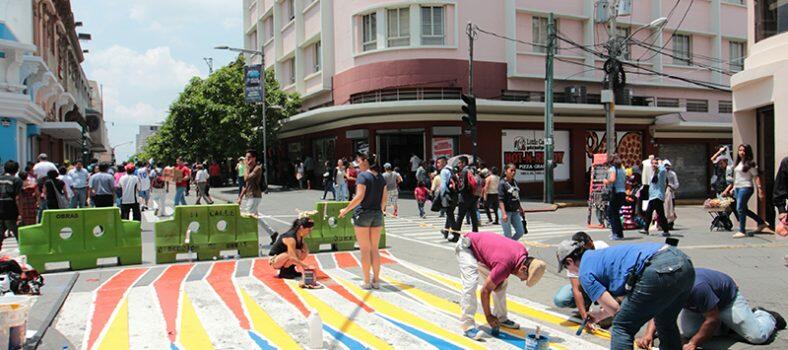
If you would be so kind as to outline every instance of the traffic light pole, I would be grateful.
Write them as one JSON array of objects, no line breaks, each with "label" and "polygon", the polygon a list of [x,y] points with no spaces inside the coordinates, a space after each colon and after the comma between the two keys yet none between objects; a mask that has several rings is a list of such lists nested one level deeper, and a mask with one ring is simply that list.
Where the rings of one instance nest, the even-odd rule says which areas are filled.
[{"label": "traffic light pole", "polygon": [[553,117],[553,84],[554,74],[553,69],[555,50],[555,25],[554,14],[550,13],[548,17],[548,36],[546,62],[545,97],[545,138],[544,177],[544,203],[553,203],[554,199],[554,160]]},{"label": "traffic light pole", "polygon": [[[468,90],[469,95],[473,96],[473,58],[474,40],[477,34],[471,22],[468,22],[466,29],[466,34],[468,35],[469,45],[469,67]],[[475,124],[476,120],[474,114],[474,123],[470,126],[472,149],[472,154],[473,162],[478,168],[479,162],[478,163],[477,149],[478,140],[477,131],[477,127]]]}]

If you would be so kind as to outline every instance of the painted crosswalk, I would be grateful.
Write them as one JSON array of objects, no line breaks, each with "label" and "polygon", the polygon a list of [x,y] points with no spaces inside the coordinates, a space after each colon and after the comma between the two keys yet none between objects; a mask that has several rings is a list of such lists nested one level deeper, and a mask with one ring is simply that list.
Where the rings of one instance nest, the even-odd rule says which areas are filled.
[{"label": "painted crosswalk", "polygon": [[[392,217],[388,216],[385,221],[386,235],[393,237],[447,249],[453,249],[453,244],[445,239],[440,232],[445,223],[445,218],[435,216],[426,218],[414,217]],[[561,239],[569,239],[576,231],[595,232],[610,232],[606,229],[591,229],[577,224],[559,224],[536,220],[527,220],[528,233],[520,240],[537,245],[548,240]],[[492,232],[503,234],[503,227],[499,225],[486,224],[479,227],[479,231]],[[471,230],[469,224],[463,223],[463,231]]]},{"label": "painted crosswalk", "polygon": [[[306,348],[309,342],[307,319],[311,312],[318,312],[322,320],[323,347],[330,349],[434,348],[439,349],[508,349],[524,347],[524,337],[538,325],[552,338],[552,349],[601,349],[605,338],[600,337],[594,342],[573,336],[566,324],[576,325],[572,319],[548,312],[546,307],[515,297],[510,297],[511,318],[523,325],[521,330],[507,332],[496,338],[489,336],[481,343],[462,336],[460,330],[457,281],[454,277],[405,263],[384,251],[383,288],[378,291],[361,290],[357,253],[325,253],[310,257],[309,263],[318,267],[317,278],[325,288],[315,290],[301,289],[296,281],[278,279],[266,259],[227,260],[152,267],[140,267],[80,273],[79,279],[60,312],[53,326],[80,349],[285,349]],[[483,323],[484,318],[479,314],[476,318]]]}]

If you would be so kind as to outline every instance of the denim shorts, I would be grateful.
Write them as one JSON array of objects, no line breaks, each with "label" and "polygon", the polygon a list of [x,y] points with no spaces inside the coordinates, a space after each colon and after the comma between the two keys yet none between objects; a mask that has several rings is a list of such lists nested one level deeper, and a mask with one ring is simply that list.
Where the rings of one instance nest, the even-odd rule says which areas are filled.
[{"label": "denim shorts", "polygon": [[383,214],[381,210],[369,210],[365,209],[363,210],[359,210],[354,214],[353,219],[354,226],[359,227],[383,227]]}]

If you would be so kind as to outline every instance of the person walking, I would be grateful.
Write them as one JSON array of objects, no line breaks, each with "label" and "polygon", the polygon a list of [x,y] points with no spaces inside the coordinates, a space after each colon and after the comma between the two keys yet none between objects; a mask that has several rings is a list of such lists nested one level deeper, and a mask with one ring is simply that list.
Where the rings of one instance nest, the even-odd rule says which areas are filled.
[{"label": "person walking", "polygon": [[306,184],[304,163],[300,159],[297,159],[294,165],[296,172],[295,176],[298,183],[299,189],[304,189]]},{"label": "person walking", "polygon": [[173,171],[173,180],[175,184],[176,191],[174,199],[174,207],[180,205],[187,205],[185,198],[188,184],[189,184],[191,176],[191,171],[184,163],[183,159],[179,157],[176,161],[176,165]]},{"label": "person walking", "polygon": [[[777,209],[778,214],[779,226],[782,226],[782,230],[788,230],[788,157],[786,157],[781,160],[774,182],[773,197],[773,203]],[[784,258],[784,264],[788,267],[788,254]],[[787,232],[778,230],[778,234],[785,236]]]},{"label": "person walking", "polygon": [[441,188],[441,178],[438,173],[438,171],[434,171],[429,174],[431,180],[430,195],[431,200],[433,201],[432,210],[436,210],[433,208],[438,208],[440,218],[445,217],[445,208],[441,204],[440,192]]},{"label": "person walking", "polygon": [[386,183],[386,190],[388,193],[387,199],[388,197],[387,207],[393,207],[393,212],[392,214],[395,218],[398,214],[398,201],[399,193],[398,186],[402,183],[403,179],[397,172],[392,170],[392,165],[389,163],[384,163],[384,170],[383,177]]},{"label": "person walking", "polygon": [[[655,319],[655,325],[659,335],[661,349],[675,350],[682,349],[682,342],[676,320],[681,310],[689,297],[695,278],[695,270],[691,260],[681,251],[673,246],[661,243],[624,244],[599,250],[588,250],[580,242],[564,241],[559,244],[559,248],[556,252],[560,272],[565,268],[570,272],[579,276],[579,282],[591,301],[598,304],[603,308],[589,312],[589,322],[596,323],[609,317],[613,317],[610,346],[611,350],[633,349],[635,337],[643,325],[651,319]],[[615,298],[624,296],[626,300],[619,305]]]},{"label": "person walking", "polygon": [[455,243],[459,239],[463,221],[467,214],[471,212],[470,218],[472,227],[471,232],[478,232],[478,218],[473,209],[478,205],[477,201],[478,199],[474,194],[475,186],[481,186],[481,184],[476,184],[476,180],[472,170],[468,167],[469,161],[465,155],[458,157],[457,191],[458,193],[458,213],[453,228],[453,238],[449,240]]},{"label": "person walking", "polygon": [[150,174],[150,169],[148,163],[144,161],[138,162],[138,167],[135,172],[135,173],[139,179],[140,183],[139,197],[142,199],[141,210],[144,211],[148,209],[149,202],[150,198],[151,185]]},{"label": "person walking", "polygon": [[447,158],[442,156],[437,159],[436,164],[438,169],[440,169],[440,176],[441,188],[439,194],[439,199],[444,210],[446,217],[444,228],[441,232],[444,238],[447,239],[450,232],[452,232],[456,221],[454,212],[457,205],[458,195],[456,185],[456,177],[452,168],[447,163]]},{"label": "person walking", "polygon": [[657,212],[659,226],[663,231],[662,236],[666,237],[670,236],[666,217],[664,211],[664,205],[665,193],[667,185],[667,173],[664,167],[659,165],[659,158],[654,157],[651,161],[651,172],[653,175],[649,182],[649,196],[648,207],[645,213],[645,228],[639,232],[648,236],[654,212]]},{"label": "person walking", "polygon": [[3,173],[0,177],[0,249],[2,249],[2,243],[5,237],[5,232],[9,231],[18,242],[18,226],[21,220],[20,210],[21,204],[21,197],[23,182],[16,174],[19,170],[19,164],[13,160],[9,160],[4,165]]},{"label": "person walking", "polygon": [[[51,169],[45,178],[39,180],[39,186],[44,189],[44,198],[46,198],[46,209],[50,210],[53,209],[68,209],[69,203],[69,198],[67,197],[66,184],[61,180],[57,178],[60,176],[58,170]],[[39,221],[40,223],[41,217],[40,216]]]},{"label": "person walking", "polygon": [[[610,240],[620,240],[624,237],[620,211],[626,200],[626,172],[621,160],[617,155],[613,155],[608,163],[609,168],[607,178],[602,181],[608,187],[610,194],[610,203],[607,209],[607,215],[611,228]],[[653,206],[649,201],[649,209]],[[646,230],[649,230],[647,225]]]},{"label": "person walking", "polygon": [[239,194],[241,192],[244,186],[245,166],[245,158],[243,157],[239,157],[236,165],[235,168],[237,175],[237,182]]},{"label": "person walking", "polygon": [[[499,204],[499,193],[500,177],[498,174],[498,167],[493,166],[486,175],[482,195],[484,199],[484,209],[488,219],[488,224],[499,225],[499,220],[498,208]],[[494,222],[492,219],[491,210],[495,217]]]},{"label": "person walking", "polygon": [[163,171],[163,165],[161,162],[156,164],[156,166],[152,168],[150,173],[151,187],[151,193],[155,207],[154,214],[158,217],[162,217],[166,216],[166,203],[165,205],[166,194],[169,193],[169,182],[165,178]]},{"label": "person walking", "polygon": [[[499,182],[498,189],[499,199],[498,203],[500,214],[502,227],[504,236],[518,242],[525,233],[525,227],[522,216],[524,212],[520,201],[519,190],[519,186],[515,179],[516,171],[516,166],[510,163],[505,166],[505,179]],[[515,234],[512,236],[512,228],[514,228]]]},{"label": "person walking", "polygon": [[755,189],[757,189],[757,198],[761,199],[765,198],[761,179],[758,173],[758,168],[753,155],[752,147],[748,144],[741,144],[738,148],[738,155],[734,167],[734,182],[727,187],[723,195],[726,195],[732,192],[736,201],[736,211],[739,224],[738,232],[733,235],[733,238],[751,237],[753,233],[747,233],[746,228],[746,220],[748,216],[757,222],[758,226],[755,232],[762,232],[770,227],[763,219],[748,208],[748,202],[753,194]]},{"label": "person walking", "polygon": [[[135,165],[131,162],[125,166],[125,174],[120,178],[119,185],[121,192],[121,218],[124,220],[128,220],[141,221],[141,216],[139,199],[140,183],[139,177],[134,174],[135,170]],[[131,218],[129,218],[129,214],[131,214]]]},{"label": "person walking", "polygon": [[[67,167],[63,166],[58,167],[58,179],[64,182],[67,196],[69,199],[67,208],[74,208],[73,203],[74,203],[73,196],[74,198],[73,185],[73,181],[69,175],[68,177],[68,172]],[[63,209],[65,208],[60,208]]]},{"label": "person walking", "polygon": [[72,198],[71,207],[74,208],[85,208],[87,203],[87,193],[89,174],[88,170],[84,168],[82,161],[77,161],[74,168],[68,172],[68,176],[72,179],[72,191],[74,195]]},{"label": "person walking", "polygon": [[333,200],[336,201],[337,197],[336,191],[334,185],[334,177],[337,170],[331,166],[331,162],[327,160],[324,163],[323,183],[324,191],[322,198],[322,200],[326,200],[326,196],[328,192],[332,192]]},{"label": "person walking", "polygon": [[670,161],[666,159],[663,163],[667,173],[667,184],[664,205],[664,210],[669,229],[673,231],[674,224],[677,217],[675,206],[675,201],[677,192],[680,185],[677,174],[673,169]]},{"label": "person walking", "polygon": [[22,191],[20,195],[20,201],[19,206],[21,222],[20,221],[20,226],[32,225],[36,223],[37,214],[37,210],[39,203],[40,194],[39,193],[39,188],[34,176],[27,172],[23,171],[18,173],[22,183]]},{"label": "person walking", "polygon": [[[381,173],[381,169],[374,155],[369,156],[360,152],[356,157],[356,161],[359,166],[360,172],[357,179],[357,194],[345,208],[341,209],[339,215],[340,219],[354,210],[353,218],[355,235],[360,248],[363,279],[361,289],[380,289],[380,264],[381,260],[379,250],[380,237],[384,222],[383,218],[386,208],[387,199],[386,182]],[[370,269],[373,275],[370,282]]]},{"label": "person walking", "polygon": [[90,176],[88,183],[88,195],[91,199],[93,207],[111,207],[115,201],[116,192],[114,183],[114,177],[108,173],[109,168],[109,164],[101,162],[98,167],[99,172]]},{"label": "person walking", "polygon": [[349,196],[348,192],[347,177],[347,162],[342,159],[339,159],[333,173],[334,178],[333,181],[333,185],[335,196],[335,200],[340,201],[347,201]]},{"label": "person walking", "polygon": [[235,202],[240,205],[240,209],[241,213],[250,214],[258,219],[258,225],[262,227],[264,231],[268,233],[271,239],[272,244],[276,241],[278,234],[270,225],[263,220],[263,215],[261,210],[262,194],[262,190],[260,185],[263,180],[263,172],[265,171],[262,165],[257,162],[257,152],[252,149],[246,151],[246,168],[245,166],[246,173],[244,179],[244,187]]},{"label": "person walking", "polygon": [[308,190],[312,190],[312,182],[314,177],[315,163],[314,159],[311,156],[307,155],[304,160],[303,166],[304,168],[304,176],[306,184]]},{"label": "person walking", "polygon": [[[511,240],[492,232],[472,232],[465,235],[458,242],[455,248],[455,254],[458,262],[462,286],[460,301],[462,330],[465,336],[477,340],[482,340],[482,331],[478,329],[475,323],[477,308],[477,289],[479,282],[483,281],[482,289],[479,297],[484,315],[490,327],[494,330],[502,328],[519,329],[520,325],[516,322],[508,318],[508,312],[506,304],[506,293],[508,285],[508,277],[512,275],[516,276],[530,288],[539,282],[545,271],[546,265],[543,261],[531,257],[523,244]],[[491,308],[490,296],[495,307]]]},{"label": "person walking", "polygon": [[414,190],[414,196],[417,202],[419,213],[419,218],[425,218],[426,215],[424,207],[426,202],[428,198],[428,190],[424,182],[419,182]]},{"label": "person walking", "polygon": [[[422,161],[420,157],[419,157],[414,153],[412,153],[408,163],[409,167],[407,167],[408,173],[408,177],[407,188],[415,188],[419,180],[419,177],[417,173],[418,169],[421,165]],[[400,164],[396,160],[395,163]]]},{"label": "person walking", "polygon": [[197,188],[197,197],[196,204],[199,205],[201,204],[201,199],[205,199],[206,203],[210,205],[213,204],[213,200],[208,194],[207,192],[210,176],[207,170],[205,170],[203,164],[197,164],[197,172],[195,177],[195,181]]}]

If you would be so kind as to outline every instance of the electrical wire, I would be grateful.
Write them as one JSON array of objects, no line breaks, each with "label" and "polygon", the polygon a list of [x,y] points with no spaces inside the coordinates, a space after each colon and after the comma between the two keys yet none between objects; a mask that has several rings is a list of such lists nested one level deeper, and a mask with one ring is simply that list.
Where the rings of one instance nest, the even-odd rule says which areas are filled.
[{"label": "electrical wire", "polygon": [[[671,9],[667,14],[665,24],[667,24],[681,1],[682,0],[676,0],[676,1]],[[651,34],[644,40],[648,40],[651,36],[653,36],[662,30],[662,27],[657,30],[651,31]],[[641,61],[646,52],[644,51],[638,58],[636,61]],[[652,42],[651,44],[654,45],[658,37],[657,35]]]},{"label": "electrical wire", "polygon": [[711,66],[709,66],[688,60],[686,58],[667,53],[667,52],[660,51],[657,49],[646,46],[639,43],[635,44],[647,49],[672,58],[683,61],[687,62],[690,66],[694,66],[705,69],[711,71],[717,72],[729,76],[733,76],[732,72],[722,69]]},{"label": "electrical wire", "polygon": [[[680,21],[676,27],[673,31],[671,35],[665,43],[661,46],[660,51],[664,50],[666,46],[670,43],[675,36],[677,32],[681,27],[684,21],[691,10],[692,7],[694,3],[694,0],[690,0],[690,2],[685,12]],[[645,58],[646,61],[650,60],[654,57],[660,53],[654,53],[646,59]]]},{"label": "electrical wire", "polygon": [[488,31],[481,28],[474,24],[474,29],[480,32],[494,37],[519,43],[532,46],[533,47],[538,47],[547,48],[547,44],[542,44],[530,42],[514,38],[511,38],[507,36]]}]

